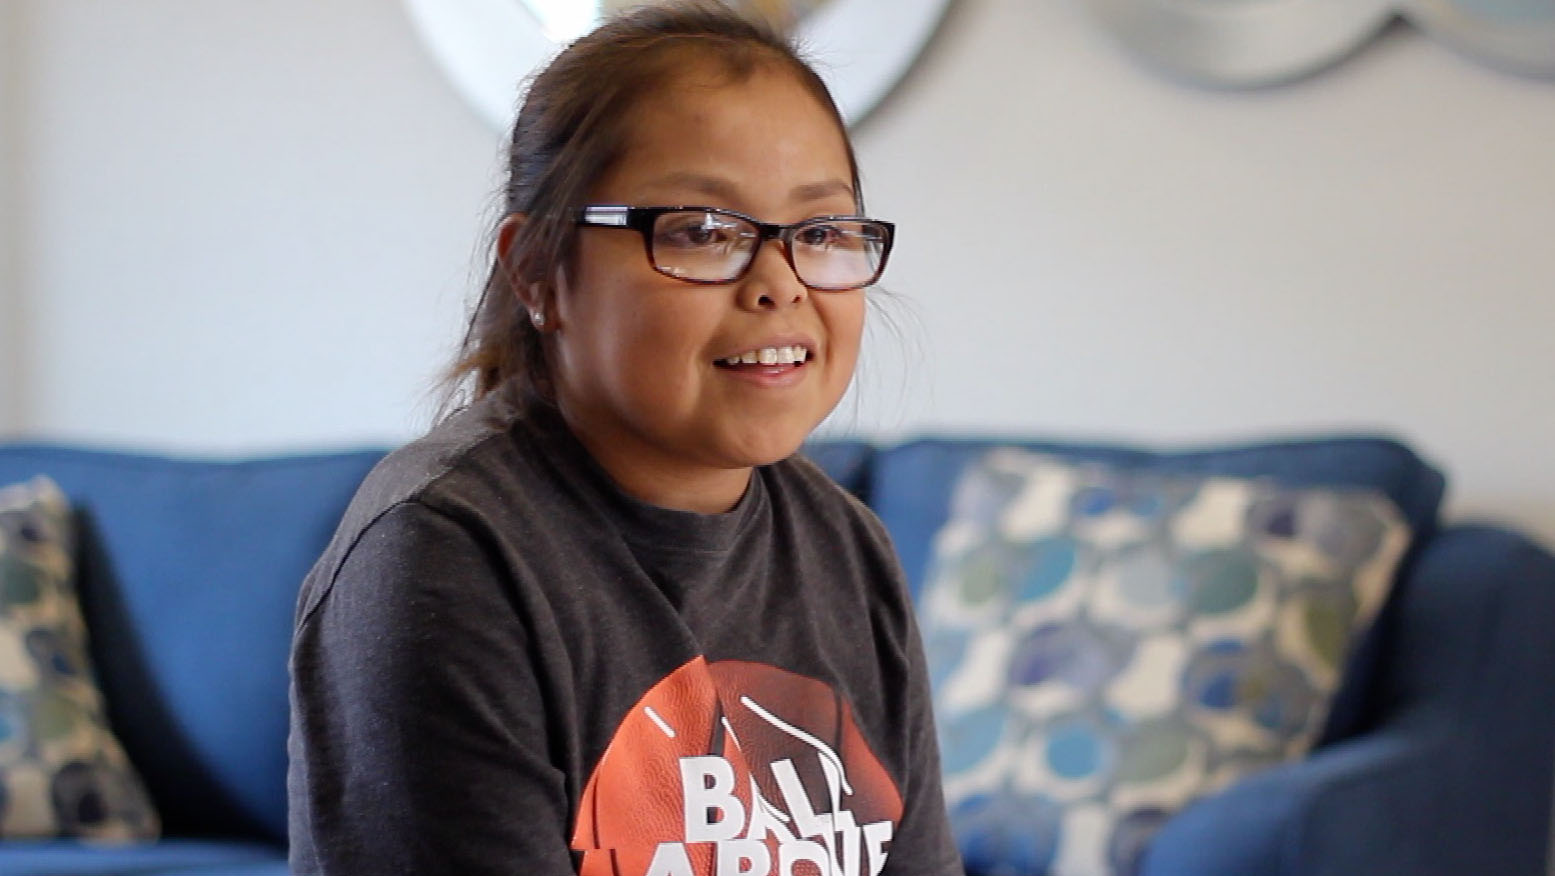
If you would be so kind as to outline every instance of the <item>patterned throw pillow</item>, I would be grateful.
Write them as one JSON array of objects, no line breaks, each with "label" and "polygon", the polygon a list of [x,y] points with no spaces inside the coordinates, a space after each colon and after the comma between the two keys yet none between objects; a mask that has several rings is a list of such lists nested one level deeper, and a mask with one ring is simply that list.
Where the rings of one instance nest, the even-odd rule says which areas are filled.
[{"label": "patterned throw pillow", "polygon": [[1399,511],[1380,494],[1329,488],[1292,489],[1261,480],[1172,475],[1068,461],[1015,449],[1000,449],[970,466],[957,487],[949,520],[939,533],[920,606],[941,738],[947,802],[970,871],[1090,876],[1131,873],[1158,826],[1186,805],[1253,771],[1303,755],[1321,729],[1352,643],[1371,622],[1384,601],[1411,534]]},{"label": "patterned throw pillow", "polygon": [[160,823],[140,780],[106,723],[103,699],[94,682],[86,647],[86,631],[73,585],[70,508],[54,483],[40,477],[26,484],[0,488],[0,839],[70,836],[108,840],[155,839]]}]

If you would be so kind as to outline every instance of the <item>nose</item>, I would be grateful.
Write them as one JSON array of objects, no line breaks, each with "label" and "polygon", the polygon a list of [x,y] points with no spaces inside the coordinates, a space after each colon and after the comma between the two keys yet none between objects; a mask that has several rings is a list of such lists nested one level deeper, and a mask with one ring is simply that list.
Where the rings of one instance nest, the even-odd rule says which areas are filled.
[{"label": "nose", "polygon": [[739,298],[741,306],[753,310],[775,310],[801,303],[809,296],[809,289],[799,280],[787,258],[783,243],[777,239],[771,239],[763,242],[749,271],[739,287]]}]

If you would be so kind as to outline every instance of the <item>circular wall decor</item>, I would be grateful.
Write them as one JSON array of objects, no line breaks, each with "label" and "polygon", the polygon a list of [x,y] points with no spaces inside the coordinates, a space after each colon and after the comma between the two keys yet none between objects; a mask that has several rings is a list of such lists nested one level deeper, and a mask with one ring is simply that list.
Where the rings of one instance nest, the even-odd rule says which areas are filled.
[{"label": "circular wall decor", "polygon": [[1376,36],[1394,17],[1401,16],[1457,51],[1508,71],[1555,78],[1555,0],[1087,0],[1094,16],[1131,51],[1170,73],[1203,85],[1249,87],[1273,84],[1305,76],[1345,58]]},{"label": "circular wall decor", "polygon": [[1268,85],[1304,76],[1346,57],[1375,35],[1393,15],[1392,0],[1090,0],[1090,5],[1101,22],[1132,51],[1157,67],[1200,84],[1245,87]]},{"label": "circular wall decor", "polygon": [[[522,80],[556,54],[567,42],[594,26],[603,13],[620,2],[584,3],[577,0],[403,0],[410,19],[456,89],[493,128],[503,132],[511,125]],[[846,120],[855,124],[876,106],[908,68],[932,34],[950,0],[742,0],[768,10],[789,10],[797,22],[793,31],[828,84]]]},{"label": "circular wall decor", "polygon": [[1555,3],[1550,0],[1399,0],[1404,16],[1454,50],[1493,66],[1519,74],[1555,78]]}]

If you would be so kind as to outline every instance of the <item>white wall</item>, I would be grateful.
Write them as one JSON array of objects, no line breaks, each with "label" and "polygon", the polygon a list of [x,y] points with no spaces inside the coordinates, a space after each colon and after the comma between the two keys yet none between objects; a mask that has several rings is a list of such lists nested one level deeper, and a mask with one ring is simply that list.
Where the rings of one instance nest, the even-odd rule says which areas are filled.
[{"label": "white wall", "polygon": [[19,204],[21,193],[18,181],[21,158],[20,134],[23,105],[21,84],[22,62],[19,17],[21,10],[19,5],[0,3],[0,434],[19,428],[24,421],[23,407],[24,321],[21,306],[21,220]]},{"label": "white wall", "polygon": [[1328,429],[1383,429],[1403,436],[1450,471],[1455,512],[1508,515],[1555,541],[1555,245],[1555,83],[1507,77],[1459,57],[1404,26],[1346,63],[1305,82],[1269,91],[1225,93],[1183,88],[1138,67],[1069,2],[973,0],[960,6],[907,86],[858,136],[874,210],[907,225],[889,283],[915,301],[929,349],[921,359],[888,367],[884,386],[905,370],[926,400],[886,407],[892,431],[989,430],[1115,436],[1173,443]]},{"label": "white wall", "polygon": [[454,340],[497,152],[496,139],[455,99],[423,53],[397,3],[386,0],[247,2],[40,0],[28,3],[33,62],[29,77],[32,199],[28,219],[33,242],[27,292],[32,309],[31,429],[64,438],[175,449],[240,451],[389,440],[407,435],[424,419],[417,411],[434,369]]},{"label": "white wall", "polygon": [[[1506,515],[1555,541],[1555,346],[1547,342],[1555,317],[1555,160],[1555,85],[1495,74],[1402,27],[1340,67],[1293,86],[1240,94],[1180,87],[1134,64],[1083,16],[1077,0],[961,0],[919,68],[857,135],[873,212],[899,222],[903,238],[887,284],[908,299],[906,338],[873,344],[858,407],[841,422],[883,437],[942,430],[1101,436],[1171,444],[1341,429],[1382,429],[1405,437],[1452,474],[1455,511]],[[460,103],[418,44],[397,3],[380,0],[242,2],[26,0],[26,95],[28,429],[70,439],[206,452],[243,452],[403,439],[425,423],[424,391],[455,337],[495,179],[499,138]]]}]

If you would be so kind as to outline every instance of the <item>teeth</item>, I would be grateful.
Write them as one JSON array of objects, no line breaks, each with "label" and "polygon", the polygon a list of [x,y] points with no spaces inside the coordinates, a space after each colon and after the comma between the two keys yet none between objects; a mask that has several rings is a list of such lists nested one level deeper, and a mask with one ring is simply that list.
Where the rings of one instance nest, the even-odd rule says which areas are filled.
[{"label": "teeth", "polygon": [[769,347],[748,351],[742,354],[724,359],[723,363],[731,366],[744,364],[749,365],[759,364],[764,365],[795,364],[807,361],[809,354],[804,346],[784,346],[782,347]]}]

